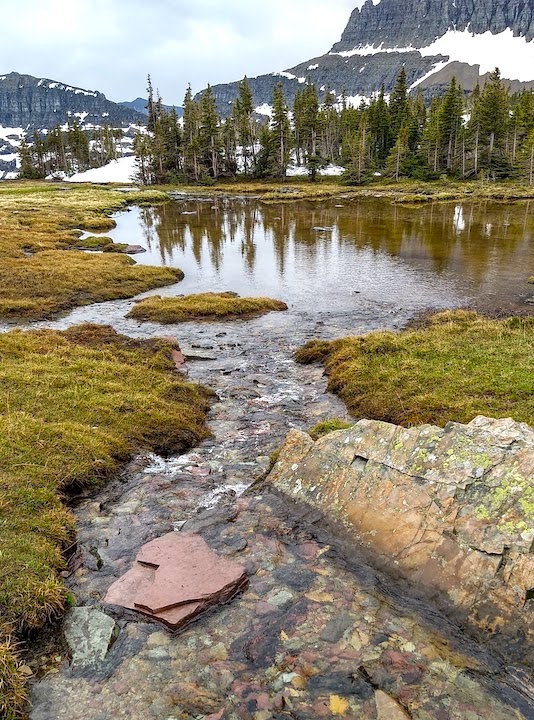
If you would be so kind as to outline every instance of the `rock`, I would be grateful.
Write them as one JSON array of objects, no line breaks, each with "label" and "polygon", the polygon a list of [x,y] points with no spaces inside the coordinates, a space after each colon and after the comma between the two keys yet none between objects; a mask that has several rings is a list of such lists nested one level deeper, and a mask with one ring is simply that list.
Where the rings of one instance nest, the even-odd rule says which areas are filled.
[{"label": "rock", "polygon": [[325,642],[336,643],[342,638],[347,629],[351,627],[354,623],[354,621],[350,614],[342,611],[338,616],[330,621],[323,629],[319,637]]},{"label": "rock", "polygon": [[409,716],[401,707],[397,702],[381,690],[377,690],[375,693],[375,700],[377,712],[377,720],[409,720]]},{"label": "rock", "polygon": [[507,631],[531,633],[534,628],[531,615],[523,615],[524,606],[534,586],[534,487],[534,431],[526,425],[509,420],[495,420],[479,417],[467,425],[450,423],[444,429],[428,426],[406,429],[385,423],[363,420],[350,429],[335,432],[313,443],[307,434],[292,430],[268,479],[278,489],[317,508],[341,521],[356,539],[371,550],[379,566],[401,575],[443,597],[448,605],[467,611],[468,619],[490,632],[506,626]]},{"label": "rock", "polygon": [[147,252],[146,248],[142,246],[138,245],[126,245],[126,247],[121,251],[125,254],[131,255],[135,254],[139,254]]},{"label": "rock", "polygon": [[118,626],[112,618],[95,607],[75,607],[68,613],[64,625],[64,634],[72,656],[72,665],[76,667],[96,667],[103,661],[118,635]]},{"label": "rock", "polygon": [[170,533],[143,546],[137,556],[134,567],[110,587],[105,598],[105,603],[121,606],[147,615],[161,622],[173,630],[180,629],[201,613],[215,605],[228,602],[247,585],[246,570],[238,563],[216,555],[198,535],[183,533]]}]

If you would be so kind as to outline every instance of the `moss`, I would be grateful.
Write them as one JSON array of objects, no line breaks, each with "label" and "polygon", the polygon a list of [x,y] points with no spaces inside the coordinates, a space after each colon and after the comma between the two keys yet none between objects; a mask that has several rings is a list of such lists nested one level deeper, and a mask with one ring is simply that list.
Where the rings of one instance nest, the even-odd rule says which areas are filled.
[{"label": "moss", "polygon": [[114,244],[112,238],[105,236],[89,236],[84,239],[79,241],[78,246],[79,248],[89,250],[102,250],[108,246]]},{"label": "moss", "polygon": [[15,696],[16,664],[6,626],[21,632],[37,628],[61,611],[70,602],[57,573],[64,568],[62,550],[72,543],[75,529],[73,517],[62,502],[62,497],[71,490],[82,487],[96,487],[115,474],[121,466],[137,449],[144,448],[161,452],[182,451],[209,435],[205,420],[211,394],[207,390],[187,382],[176,370],[170,354],[171,345],[164,340],[139,341],[117,335],[110,327],[88,326],[73,328],[63,333],[50,331],[26,332],[14,331],[0,336],[0,523],[0,546],[2,570],[0,574],[0,604],[4,629],[0,636],[0,683],[13,708],[19,706]]},{"label": "moss", "polygon": [[156,322],[168,324],[195,320],[242,319],[257,316],[272,311],[280,311],[287,310],[287,305],[280,301],[267,298],[239,298],[233,293],[205,293],[173,298],[157,296],[152,296],[138,301],[127,316],[138,320]]},{"label": "moss", "polygon": [[[448,311],[429,316],[419,326],[397,333],[381,332],[329,342],[315,341],[301,348],[295,357],[301,362],[323,361],[329,378],[329,389],[339,394],[355,418],[370,418],[407,426],[427,423],[443,426],[449,421],[468,422],[480,414],[492,417],[511,417],[534,425],[534,398],[531,385],[534,372],[534,318],[525,317],[494,320],[466,311]],[[486,467],[488,458],[479,457],[480,467]]]},{"label": "moss", "polygon": [[128,257],[91,255],[74,249],[104,249],[111,241],[107,238],[90,237],[80,242],[79,229],[105,232],[116,225],[109,214],[135,202],[161,202],[169,197],[160,191],[144,190],[124,194],[111,189],[54,185],[43,183],[11,183],[0,187],[0,318],[32,320],[47,318],[76,306],[94,302],[130,297],[150,289],[174,283],[184,276],[181,272],[171,268],[136,267]]},{"label": "moss", "polygon": [[313,440],[317,440],[322,437],[336,431],[350,428],[354,424],[342,420],[338,418],[333,418],[318,423],[307,431],[310,436]]}]

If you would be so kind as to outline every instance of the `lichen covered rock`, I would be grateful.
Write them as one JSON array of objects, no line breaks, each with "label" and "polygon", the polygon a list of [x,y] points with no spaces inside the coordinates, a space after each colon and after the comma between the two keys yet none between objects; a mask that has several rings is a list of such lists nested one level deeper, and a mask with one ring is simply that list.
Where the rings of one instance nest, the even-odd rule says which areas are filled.
[{"label": "lichen covered rock", "polygon": [[517,637],[532,633],[532,615],[528,612],[534,580],[534,431],[528,426],[508,419],[498,420],[479,417],[467,425],[450,423],[443,429],[427,425],[408,429],[376,421],[362,420],[351,428],[327,435],[315,443],[298,431],[291,432],[268,479],[274,486],[294,498],[318,508],[342,523],[358,541],[368,547],[380,567],[410,580],[454,609],[475,625],[491,632],[504,631]]}]

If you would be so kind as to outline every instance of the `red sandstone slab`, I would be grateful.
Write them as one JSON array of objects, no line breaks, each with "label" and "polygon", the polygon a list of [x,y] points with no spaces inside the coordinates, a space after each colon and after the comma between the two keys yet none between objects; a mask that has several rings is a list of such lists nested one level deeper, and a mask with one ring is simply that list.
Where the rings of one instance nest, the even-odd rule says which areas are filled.
[{"label": "red sandstone slab", "polygon": [[143,546],[137,557],[137,562],[158,566],[152,583],[141,587],[135,597],[135,604],[140,610],[156,613],[164,612],[185,603],[216,600],[218,596],[242,581],[245,573],[244,568],[237,563],[218,556],[198,535],[170,533]]},{"label": "red sandstone slab", "polygon": [[[172,630],[178,630],[191,622],[199,615],[213,606],[226,603],[245,588],[248,582],[244,568],[237,563],[218,557],[198,535],[171,533],[144,546],[139,553],[133,568],[110,587],[103,601],[137,611],[161,622]],[[158,609],[148,608],[147,601]]]}]

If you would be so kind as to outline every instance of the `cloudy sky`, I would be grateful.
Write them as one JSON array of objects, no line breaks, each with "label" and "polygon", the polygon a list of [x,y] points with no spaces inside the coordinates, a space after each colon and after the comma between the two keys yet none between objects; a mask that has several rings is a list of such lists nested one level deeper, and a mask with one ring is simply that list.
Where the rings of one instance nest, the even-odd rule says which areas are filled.
[{"label": "cloudy sky", "polygon": [[148,72],[167,103],[181,102],[188,81],[196,92],[208,83],[217,84],[276,70],[282,70],[327,51],[340,36],[354,7],[364,0],[2,0],[2,40],[0,44],[0,75],[13,71],[62,81],[73,85],[103,91],[111,100],[120,101],[145,95],[146,77]]}]

